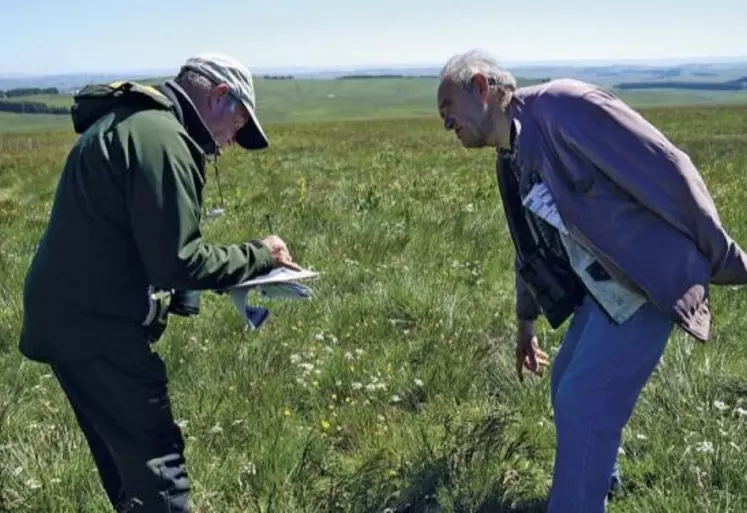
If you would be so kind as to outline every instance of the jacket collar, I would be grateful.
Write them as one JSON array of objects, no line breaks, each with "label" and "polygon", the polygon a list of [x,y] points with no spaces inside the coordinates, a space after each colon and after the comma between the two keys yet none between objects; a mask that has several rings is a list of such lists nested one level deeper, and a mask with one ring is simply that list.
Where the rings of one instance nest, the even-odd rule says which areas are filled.
[{"label": "jacket collar", "polygon": [[190,137],[192,137],[207,155],[216,156],[220,153],[220,149],[212,134],[205,123],[191,99],[183,88],[172,79],[171,79],[155,87],[161,92],[168,97],[174,106],[174,112],[178,120],[185,128]]}]

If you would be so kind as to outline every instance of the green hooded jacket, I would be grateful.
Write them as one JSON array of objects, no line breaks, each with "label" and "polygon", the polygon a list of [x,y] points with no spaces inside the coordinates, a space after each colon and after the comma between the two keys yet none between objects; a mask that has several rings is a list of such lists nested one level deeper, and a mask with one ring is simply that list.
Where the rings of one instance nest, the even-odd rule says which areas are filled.
[{"label": "green hooded jacket", "polygon": [[204,243],[200,228],[203,189],[205,182],[206,156],[217,152],[217,145],[188,96],[175,82],[169,81],[155,88],[130,82],[85,87],[75,98],[72,115],[75,132],[81,134],[69,153],[60,177],[48,224],[28,270],[23,289],[23,322],[19,348],[24,355],[36,361],[57,362],[91,355],[128,344],[149,343],[159,338],[163,329],[154,331],[143,325],[151,309],[150,293],[155,289],[194,291],[221,290],[268,271],[273,267],[268,248],[257,240],[228,246]]}]

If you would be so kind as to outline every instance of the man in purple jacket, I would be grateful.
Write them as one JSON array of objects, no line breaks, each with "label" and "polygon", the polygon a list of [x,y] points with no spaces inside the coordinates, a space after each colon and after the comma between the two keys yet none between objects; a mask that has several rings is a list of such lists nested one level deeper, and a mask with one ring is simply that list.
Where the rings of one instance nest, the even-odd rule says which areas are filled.
[{"label": "man in purple jacket", "polygon": [[[507,216],[514,201],[521,213],[508,221],[516,249],[517,370],[520,380],[524,368],[539,375],[549,359],[539,347],[533,322],[542,314],[556,327],[573,315],[552,368],[551,397],[558,440],[548,513],[597,513],[605,510],[623,428],[629,420],[640,393],[660,360],[674,325],[706,343],[710,331],[709,285],[747,284],[747,256],[725,230],[704,181],[689,157],[650,123],[614,95],[594,85],[566,78],[519,89],[513,77],[489,58],[475,51],[451,57],[442,70],[437,103],[446,130],[454,130],[461,143],[468,148],[496,147],[498,179]],[[513,195],[508,193],[510,183],[516,183]]]}]

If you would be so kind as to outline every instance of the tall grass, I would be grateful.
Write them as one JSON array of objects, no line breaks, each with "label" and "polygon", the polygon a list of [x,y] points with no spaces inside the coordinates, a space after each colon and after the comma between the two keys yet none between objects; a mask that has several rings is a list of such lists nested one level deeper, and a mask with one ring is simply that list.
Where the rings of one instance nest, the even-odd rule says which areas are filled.
[{"label": "tall grass", "polygon": [[[520,384],[513,373],[513,302],[512,251],[495,188],[493,152],[464,150],[431,118],[271,125],[272,150],[250,155],[230,150],[220,162],[227,214],[204,227],[210,241],[240,241],[266,234],[268,215],[275,231],[287,240],[298,261],[321,272],[311,302],[268,302],[273,316],[259,332],[248,332],[227,298],[204,293],[201,315],[194,319],[173,318],[166,336],[156,347],[168,365],[176,417],[186,437],[193,506],[198,512],[541,512],[552,464],[554,436],[546,376]],[[61,513],[109,511],[92,462],[71,410],[46,367],[22,360],[16,347],[21,319],[21,287],[25,270],[48,215],[56,181],[72,135],[42,132],[0,135],[0,445],[0,511]],[[609,509],[614,513],[747,512],[747,362],[743,290],[714,289],[714,342],[703,346],[676,332],[625,433],[622,460],[626,491]],[[729,230],[739,242],[747,243],[744,176],[747,165],[747,108],[650,110],[645,113],[689,152],[702,171]],[[540,325],[542,344],[553,355],[562,334]],[[218,202],[213,172],[209,173],[208,206]]]}]

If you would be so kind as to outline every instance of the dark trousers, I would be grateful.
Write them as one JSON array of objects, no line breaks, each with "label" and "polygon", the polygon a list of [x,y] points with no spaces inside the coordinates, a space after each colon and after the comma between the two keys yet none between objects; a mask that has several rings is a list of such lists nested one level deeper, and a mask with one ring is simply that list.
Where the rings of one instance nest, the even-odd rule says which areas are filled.
[{"label": "dark trousers", "polygon": [[116,511],[132,513],[188,513],[189,482],[183,453],[184,443],[180,429],[174,422],[168,395],[166,368],[161,358],[144,343],[129,348],[53,366],[53,371],[70,402],[80,427],[86,438],[106,493]]}]

